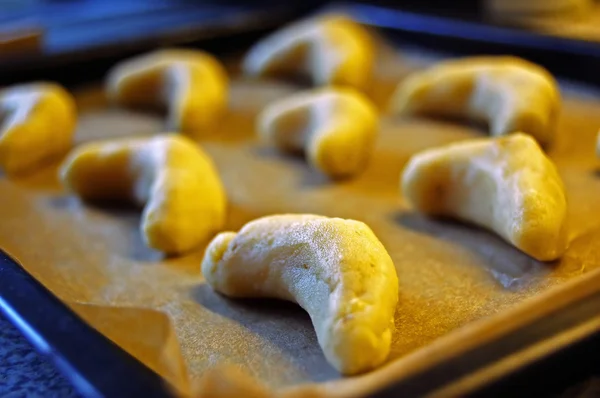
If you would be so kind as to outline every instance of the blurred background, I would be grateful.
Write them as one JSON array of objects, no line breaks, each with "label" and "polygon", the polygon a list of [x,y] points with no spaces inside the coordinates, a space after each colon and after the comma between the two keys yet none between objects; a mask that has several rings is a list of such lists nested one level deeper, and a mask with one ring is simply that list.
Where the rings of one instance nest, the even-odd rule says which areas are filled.
[{"label": "blurred background", "polygon": [[[437,46],[441,44],[438,40],[461,39],[457,49],[462,52],[488,52],[513,53],[531,58],[563,74],[560,65],[550,65],[557,62],[549,58],[573,54],[583,58],[570,60],[586,62],[600,58],[600,5],[592,0],[419,0],[352,2],[333,2],[309,0],[274,2],[262,0],[239,1],[159,0],[0,0],[0,84],[35,78],[67,79],[80,74],[97,75],[115,60],[157,47],[173,45],[200,45],[206,49],[222,53],[242,49],[262,34],[300,16],[326,8],[344,10],[363,23],[403,34],[403,38],[413,39],[416,32],[418,41],[433,37]],[[469,51],[473,43],[480,44]],[[521,51],[526,46],[527,54]]]}]

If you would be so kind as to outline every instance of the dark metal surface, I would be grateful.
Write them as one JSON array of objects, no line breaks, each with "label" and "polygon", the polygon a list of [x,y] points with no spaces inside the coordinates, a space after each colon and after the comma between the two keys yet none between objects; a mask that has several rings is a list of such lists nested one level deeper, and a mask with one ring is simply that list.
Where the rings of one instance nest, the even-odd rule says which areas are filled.
[{"label": "dark metal surface", "polygon": [[545,66],[556,75],[580,81],[589,84],[600,85],[600,42],[585,41],[559,37],[525,29],[488,23],[480,12],[474,11],[454,15],[444,9],[437,8],[435,14],[407,10],[398,6],[387,6],[373,5],[361,2],[335,4],[334,8],[346,11],[358,21],[384,30],[390,38],[399,40],[404,43],[417,44],[451,53],[469,55],[475,54],[480,55],[509,54],[523,57]]},{"label": "dark metal surface", "polygon": [[136,397],[171,397],[169,386],[157,375],[96,330],[89,326],[4,252],[0,250],[0,309],[38,350],[43,355],[48,356],[84,397]]},{"label": "dark metal surface", "polygon": [[[465,353],[459,357],[453,358],[402,381],[375,395],[378,398],[402,396],[424,396],[442,388],[451,383],[534,345],[540,343],[573,329],[598,316],[600,308],[600,292],[599,292],[513,331],[509,334]],[[574,339],[568,347],[556,347],[545,352],[515,371],[479,389],[471,391],[469,395],[478,397],[491,396],[529,396],[547,396],[555,394],[576,383],[600,372],[600,356],[589,354],[600,352],[600,330],[596,330],[580,339]]]},{"label": "dark metal surface", "polygon": [[[549,396],[572,397],[585,397],[590,398],[600,396],[598,385],[600,378],[600,358],[596,355],[600,350],[600,333],[596,333],[576,342],[568,347],[557,351],[547,356],[542,357],[513,373],[507,374],[501,379],[490,383],[477,390],[471,392],[467,396],[478,397],[540,397]],[[556,393],[564,391],[562,395]]]},{"label": "dark metal surface", "polygon": [[[199,46],[217,55],[245,48],[265,33],[314,9],[319,2],[312,0],[297,1],[286,4],[266,5],[256,1],[244,2],[227,1],[216,3],[192,1],[180,1],[156,0],[151,2],[110,0],[98,2],[69,0],[62,2],[51,2],[40,8],[32,9],[26,8],[10,17],[21,21],[26,26],[39,26],[44,32],[43,45],[39,52],[0,58],[0,84],[12,84],[19,81],[36,80],[56,80],[66,84],[101,78],[106,70],[118,60],[146,51],[161,47],[176,46]],[[0,26],[3,19],[0,15]]]},{"label": "dark metal surface", "polygon": [[0,397],[45,397],[78,398],[82,396],[77,393],[73,386],[45,356],[40,355],[24,337],[18,329],[0,312]]}]

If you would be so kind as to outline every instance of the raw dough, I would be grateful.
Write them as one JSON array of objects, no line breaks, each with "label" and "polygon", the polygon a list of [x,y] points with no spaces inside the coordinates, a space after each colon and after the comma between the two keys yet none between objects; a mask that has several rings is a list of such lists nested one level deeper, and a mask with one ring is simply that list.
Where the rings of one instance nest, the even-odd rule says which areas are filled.
[{"label": "raw dough", "polygon": [[228,83],[226,72],[217,59],[211,55],[198,50],[169,49],[157,51],[125,61],[115,66],[108,74],[106,89],[110,98],[117,103],[126,106],[159,106],[168,108],[168,129],[190,135],[200,135],[213,127],[227,107]]},{"label": "raw dough", "polygon": [[378,128],[378,114],[373,104],[361,93],[349,88],[328,88],[303,92],[275,102],[266,107],[257,119],[257,129],[265,141],[272,143],[281,150],[290,152],[304,151],[310,163],[316,168],[331,177],[342,177],[355,174],[365,167],[373,151]]},{"label": "raw dough", "polygon": [[402,190],[404,195],[418,211],[437,216],[449,216],[468,221],[494,231],[519,249],[538,260],[548,261],[560,258],[566,249],[566,202],[564,186],[554,164],[545,155],[537,143],[528,135],[518,133],[507,137],[472,140],[424,151],[413,156],[402,174]]},{"label": "raw dough", "polygon": [[315,328],[318,340],[328,361],[343,374],[354,374],[370,370],[382,363],[389,355],[394,313],[398,298],[398,281],[394,265],[386,250],[368,226],[358,221],[312,215],[278,215],[258,219],[247,224],[237,233],[225,232],[218,235],[209,245],[202,263],[202,272],[207,281],[215,290],[232,297],[272,297],[296,302],[309,313]]},{"label": "raw dough", "polygon": [[76,123],[76,112],[74,100],[70,94],[57,84],[49,83],[29,83],[31,84],[16,85],[0,90],[0,166],[7,174],[16,174],[29,171],[42,165],[49,160],[67,151],[71,145]]},{"label": "raw dough", "polygon": [[554,136],[557,116],[560,106],[560,93],[556,82],[549,72],[537,65],[515,57],[472,57],[441,62],[423,71],[417,71],[400,83],[393,97],[390,108],[394,112],[404,114],[432,114],[446,116],[464,116],[488,122],[491,134],[495,136],[508,134],[520,131],[530,134],[543,145],[551,142]]},{"label": "raw dough", "polygon": [[142,214],[141,231],[144,239],[148,246],[170,254],[184,252],[197,246],[224,226],[226,214],[226,196],[219,177],[211,159],[193,142],[182,136],[169,134],[152,138],[132,139],[123,139],[85,144],[75,149],[64,162],[61,171],[61,177],[65,186],[83,198],[91,200],[130,200],[145,206]]},{"label": "raw dough", "polygon": [[560,16],[567,17],[572,16],[574,12],[581,14],[585,11],[589,11],[593,5],[593,0],[495,0],[486,0],[485,5],[488,12],[494,17],[511,17],[518,20],[521,17],[537,17]]},{"label": "raw dough", "polygon": [[335,15],[326,15],[298,22],[278,31],[257,43],[246,56],[243,67],[246,74],[253,76],[301,75],[309,77],[315,85],[347,85],[362,89],[367,87],[371,78],[375,55],[374,44],[368,32],[359,24],[343,16]]}]

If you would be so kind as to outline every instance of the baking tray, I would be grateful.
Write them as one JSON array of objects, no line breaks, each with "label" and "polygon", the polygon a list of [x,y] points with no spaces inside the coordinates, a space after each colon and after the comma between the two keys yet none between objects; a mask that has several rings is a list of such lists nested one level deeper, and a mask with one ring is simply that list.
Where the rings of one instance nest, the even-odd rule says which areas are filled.
[{"label": "baking tray", "polygon": [[171,391],[161,377],[138,361],[96,330],[89,326],[4,252],[0,250],[0,309],[19,329],[37,350],[55,364],[71,382],[80,394],[86,397],[165,397],[171,395]]},{"label": "baking tray", "polygon": [[[479,370],[516,354],[519,358],[509,368],[495,374],[492,379],[487,375],[478,378],[479,384],[454,386],[452,392],[456,395],[483,396],[555,396],[557,392],[600,370],[600,364],[593,354],[600,349],[600,333],[571,333],[595,317],[600,307],[600,297],[597,293],[590,296],[586,294],[564,295],[562,300],[544,308],[538,318],[532,321],[526,320],[510,332],[500,331],[483,339],[478,335],[477,348],[457,350],[431,366],[371,395],[380,398],[402,396],[423,396],[444,388],[450,382],[474,374]],[[63,372],[84,397],[169,397],[172,393],[161,377],[88,325],[5,253],[0,251],[0,309],[22,332],[34,346]],[[551,344],[534,355],[519,354],[520,348],[559,339],[559,344]],[[530,311],[524,308],[520,312]]]},{"label": "baking tray", "polygon": [[551,69],[553,73],[590,84],[600,84],[597,71],[600,66],[600,29],[595,21],[600,20],[600,4],[593,12],[593,18],[584,26],[576,21],[566,20],[506,22],[495,20],[485,13],[479,0],[458,0],[451,3],[441,0],[421,1],[417,0],[360,2],[356,1],[326,3],[314,0],[291,1],[282,6],[259,0],[211,2],[179,0],[175,1],[157,0],[150,3],[137,1],[123,3],[117,0],[108,0],[89,11],[90,2],[67,1],[48,2],[36,11],[25,8],[20,12],[0,16],[0,23],[9,22],[39,29],[44,34],[39,51],[16,57],[0,57],[0,84],[43,78],[71,82],[99,78],[109,65],[121,58],[160,46],[175,45],[201,45],[213,52],[225,52],[247,45],[266,32],[286,22],[320,8],[343,10],[361,22],[383,29],[398,39],[456,53],[509,53],[527,57]]},{"label": "baking tray", "polygon": [[518,23],[494,20],[480,7],[482,1],[461,1],[457,4],[437,1],[432,4],[415,1],[400,2],[386,1],[377,2],[349,2],[330,5],[332,9],[342,9],[360,22],[385,30],[389,37],[404,43],[416,44],[450,52],[456,54],[510,54],[524,57],[545,66],[556,75],[579,81],[587,84],[600,85],[600,76],[597,72],[600,67],[600,24],[596,23],[600,18],[600,4],[595,6],[592,21],[582,25],[586,29],[576,29],[582,26],[577,21],[557,19],[543,23],[538,21]]},{"label": "baking tray", "polygon": [[[155,268],[153,263],[159,259],[156,254],[141,247],[136,229],[137,213],[128,209],[91,209],[89,213],[61,193],[52,177],[54,170],[50,170],[12,184],[2,180],[0,190],[10,187],[5,196],[17,208],[9,207],[10,213],[3,214],[3,228],[11,228],[10,235],[2,233],[2,242],[9,252],[18,258],[37,280],[41,281],[85,319],[122,345],[130,352],[147,363],[163,376],[177,384],[176,378],[182,374],[165,374],[180,365],[176,360],[169,363],[170,369],[161,368],[161,358],[150,358],[139,351],[140,347],[119,340],[107,332],[105,321],[115,315],[105,316],[105,302],[90,303],[90,297],[95,295],[88,292],[84,298],[78,297],[78,288],[89,283],[95,284],[102,279],[102,275],[91,275],[65,276],[60,268],[74,266],[64,264],[63,260],[69,261],[71,248],[63,247],[72,239],[77,240],[77,230],[66,231],[62,228],[71,223],[83,223],[83,235],[93,238],[90,252],[97,252],[109,240],[113,242],[122,240],[116,249],[117,258],[121,255],[120,265],[131,262],[138,264],[129,272],[143,272],[143,268]],[[489,319],[478,320],[476,315],[467,326],[447,334],[443,333],[426,347],[405,355],[400,366],[389,366],[379,373],[346,383],[332,382],[325,387],[334,394],[348,393],[351,388],[355,393],[372,392],[396,380],[404,381],[404,386],[424,388],[429,392],[435,389],[467,387],[456,387],[455,378],[463,378],[474,371],[474,367],[460,366],[461,353],[467,355],[471,351],[498,341],[503,350],[496,349],[496,354],[475,354],[479,361],[469,360],[466,364],[477,364],[477,369],[486,368],[506,357],[526,351],[531,344],[560,338],[560,342],[577,343],[593,336],[595,329],[594,318],[590,322],[589,311],[577,312],[575,319],[550,329],[543,321],[544,317],[558,319],[575,312],[570,305],[583,305],[595,297],[595,290],[599,287],[597,272],[592,270],[597,264],[595,254],[591,248],[583,257],[588,273],[573,282],[562,282],[581,273],[583,265],[578,269],[572,269],[560,277],[555,290],[547,292],[545,297],[539,298],[494,316],[503,307],[512,307],[514,303],[496,305],[488,311]],[[492,247],[500,251],[499,258],[488,258],[492,267],[484,266],[474,272],[486,274],[489,270],[487,282],[503,285],[520,301],[528,298],[519,296],[523,284],[535,283],[537,272],[556,271],[560,274],[560,264],[542,267],[512,251],[496,238],[459,225],[430,222],[422,218],[396,214],[397,208],[385,217],[398,217],[393,228],[397,228],[399,224],[413,230],[416,234],[425,236],[424,245],[434,251],[441,243],[442,249],[437,255],[443,257],[447,250],[462,252],[461,256],[482,256],[486,262],[486,248]],[[301,343],[310,343],[303,350],[317,356],[321,353],[315,343],[310,325],[300,319],[302,315],[295,307],[271,302],[254,305],[225,301],[203,289],[194,297],[204,305],[219,310],[219,306],[225,306],[225,316],[232,316],[236,322],[241,322],[260,334],[263,330],[260,324],[275,321],[274,317],[279,317],[301,332],[297,337]],[[79,134],[79,139],[88,140],[108,134],[134,134],[160,130],[162,124],[159,118],[146,115],[107,111],[97,89],[79,91],[78,101],[86,116],[85,133]],[[236,89],[240,96],[231,96],[238,101],[232,107],[237,110],[229,122],[230,134],[226,134],[227,139],[212,136],[205,144],[212,148],[212,156],[219,156],[217,152],[222,151],[222,155],[233,149],[226,157],[235,158],[244,154],[235,151],[236,145],[248,139],[248,134],[243,132],[251,125],[252,117],[262,101],[268,101],[298,88],[281,85],[275,85],[259,87],[260,94],[254,90],[258,87],[241,82]],[[299,210],[297,202],[290,207],[294,211],[309,211],[343,216],[353,212],[350,205],[342,203],[348,192],[328,192],[336,200],[335,209],[325,212],[319,210],[320,190],[327,189],[329,183],[307,169],[302,161],[281,158],[263,148],[252,146],[252,155],[275,164],[287,174],[279,178],[269,178],[268,181],[280,181],[295,182],[308,190],[309,200]],[[574,129],[580,134],[584,129],[586,140],[592,136],[589,125],[599,125],[595,103],[598,97],[596,92],[566,85],[569,95],[568,108],[570,114],[562,128]],[[366,182],[364,177],[354,187],[351,183],[343,188],[356,195],[375,197],[371,205],[379,205],[391,199],[400,201],[394,185],[393,191],[383,187],[377,176],[381,177],[391,184],[392,178],[396,181],[399,170],[383,170],[380,163],[376,169],[367,172],[367,176],[376,177]],[[439,130],[439,134],[424,139],[433,141],[461,139],[477,134],[477,130],[450,124],[416,120],[398,128],[399,132],[426,136],[428,130]],[[256,216],[275,211],[289,211],[288,206],[278,205],[271,209],[264,209],[260,203],[254,203],[233,207],[234,228]],[[167,261],[158,272],[183,272],[190,276],[192,286],[198,282],[194,275],[198,269],[200,252],[183,259]],[[596,181],[589,176],[593,171],[593,154],[584,153],[572,167],[580,171],[585,170],[585,181],[573,180],[573,184],[587,183],[589,196],[597,190]],[[559,352],[563,345],[548,343],[550,347],[528,355],[518,361],[512,360],[512,364],[530,365],[533,360]],[[576,217],[582,224],[579,239],[595,240],[594,236],[587,236],[583,231],[591,231],[598,220],[581,214]],[[534,334],[532,330],[537,331],[537,338],[521,340],[510,345],[501,337],[518,335],[522,327]],[[394,79],[406,72],[402,70],[414,57],[410,54],[403,54],[408,58],[386,78]],[[128,292],[110,289],[99,296],[109,301]],[[85,255],[76,262],[82,267],[86,266],[87,248],[77,247],[78,255]],[[91,229],[110,224],[114,227],[100,234],[88,234]],[[445,370],[430,373],[437,365],[459,360]],[[379,162],[385,162],[396,156],[382,151],[377,158]],[[567,338],[563,337],[564,331],[580,328],[585,331]],[[584,202],[584,206],[575,206],[596,215],[593,203]],[[159,323],[163,322],[161,316],[151,311],[140,318],[150,317]],[[560,158],[573,149],[566,144],[555,155]],[[386,97],[385,84],[380,92],[375,88],[374,96]],[[244,319],[243,312],[253,312],[253,320]],[[251,103],[255,107],[239,109],[240,103]],[[520,259],[514,263],[502,260],[502,256]],[[36,207],[33,212],[20,212],[32,204]],[[469,271],[461,276],[469,278],[474,264],[472,263]],[[424,52],[415,58],[435,56]],[[18,311],[9,311],[15,319],[19,318]],[[250,96],[253,101],[242,101],[243,95]],[[166,332],[167,344],[172,344],[171,336]],[[437,311],[454,309],[449,307],[433,309]],[[116,220],[123,220],[123,225],[112,224]],[[234,338],[226,343],[235,346],[236,342]],[[424,379],[418,379],[419,374],[430,375]],[[146,300],[150,298],[143,295],[135,299]],[[286,341],[277,340],[277,344],[285,345]],[[375,228],[377,234],[386,228]],[[25,227],[32,224],[37,225],[33,229]],[[4,308],[14,308],[10,302]],[[447,323],[453,320],[442,316]],[[547,286],[539,286],[540,290],[546,290]],[[315,365],[323,366],[322,359]],[[582,150],[581,145],[576,146],[576,150]],[[473,380],[469,386],[478,385]],[[388,139],[396,139],[387,133]],[[132,307],[129,301],[126,311]],[[369,219],[354,216],[363,219],[369,223]],[[30,322],[29,317],[22,324]],[[323,391],[317,387],[315,392]],[[382,193],[381,199],[375,198]],[[447,376],[440,377],[439,372]],[[494,380],[488,376],[485,380]],[[472,245],[464,242],[473,241]],[[65,214],[70,220],[64,219]],[[120,264],[110,264],[114,267]]]},{"label": "baking tray", "polygon": [[20,9],[0,11],[0,26],[5,27],[6,31],[23,29],[39,34],[39,45],[25,51],[13,54],[3,54],[0,58],[0,85],[35,79],[58,80],[66,84],[101,78],[106,69],[117,60],[158,47],[173,45],[181,46],[199,44],[214,53],[221,53],[248,45],[267,32],[313,10],[319,2],[314,0],[290,1],[284,5],[271,3],[261,0],[238,1],[232,0],[216,2],[185,0],[122,1],[118,0],[88,1],[66,0],[62,1],[41,1],[30,7],[22,5]]}]

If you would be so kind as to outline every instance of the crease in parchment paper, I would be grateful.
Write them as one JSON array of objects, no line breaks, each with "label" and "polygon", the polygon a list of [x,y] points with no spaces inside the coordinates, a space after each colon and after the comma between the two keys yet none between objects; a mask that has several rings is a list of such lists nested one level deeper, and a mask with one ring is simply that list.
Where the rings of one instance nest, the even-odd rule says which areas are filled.
[{"label": "crease in parchment paper", "polygon": [[[161,312],[151,309],[101,306],[76,303],[67,303],[81,318],[90,324],[108,338],[116,342],[126,351],[163,377],[172,385],[178,387],[180,394],[189,393],[187,370],[183,361],[174,328],[168,316]],[[125,329],[128,333],[124,334]]]}]

